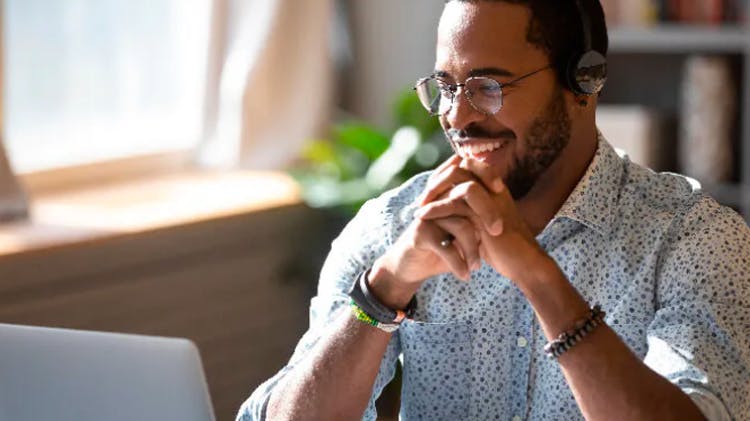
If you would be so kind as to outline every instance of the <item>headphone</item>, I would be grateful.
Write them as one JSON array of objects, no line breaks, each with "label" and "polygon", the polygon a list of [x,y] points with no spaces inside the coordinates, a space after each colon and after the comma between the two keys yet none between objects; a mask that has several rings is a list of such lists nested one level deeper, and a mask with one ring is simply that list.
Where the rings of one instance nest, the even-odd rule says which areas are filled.
[{"label": "headphone", "polygon": [[594,95],[599,93],[602,89],[607,79],[607,58],[600,52],[593,49],[592,42],[592,28],[591,19],[585,8],[582,5],[581,0],[575,0],[576,5],[581,19],[584,45],[583,52],[573,54],[567,68],[566,76],[568,85],[575,94],[582,95]]}]

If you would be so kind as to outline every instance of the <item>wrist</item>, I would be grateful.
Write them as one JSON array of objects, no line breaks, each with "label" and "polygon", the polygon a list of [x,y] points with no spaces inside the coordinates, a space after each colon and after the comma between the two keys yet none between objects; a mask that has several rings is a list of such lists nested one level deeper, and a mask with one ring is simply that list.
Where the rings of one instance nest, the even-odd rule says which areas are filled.
[{"label": "wrist", "polygon": [[418,284],[411,284],[400,281],[383,263],[381,260],[377,260],[373,266],[368,277],[367,282],[373,295],[382,303],[390,308],[402,310],[406,308],[416,292],[419,286]]},{"label": "wrist", "polygon": [[548,284],[557,280],[563,275],[555,260],[545,253],[541,252],[536,256],[528,261],[524,266],[526,268],[521,276],[514,280],[522,290],[532,290],[538,287],[543,287]]},{"label": "wrist", "polygon": [[522,292],[537,314],[546,336],[550,340],[554,338],[577,321],[587,315],[590,311],[588,303],[583,299],[554,260],[547,256],[530,267],[529,273],[522,283],[517,283]]}]

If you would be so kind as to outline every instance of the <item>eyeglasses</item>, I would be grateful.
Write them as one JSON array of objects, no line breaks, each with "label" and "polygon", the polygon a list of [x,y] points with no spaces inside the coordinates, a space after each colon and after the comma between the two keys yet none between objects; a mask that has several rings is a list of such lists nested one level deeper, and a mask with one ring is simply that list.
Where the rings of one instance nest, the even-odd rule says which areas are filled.
[{"label": "eyeglasses", "polygon": [[519,77],[509,82],[503,84],[489,77],[480,76],[468,78],[463,84],[450,84],[433,75],[422,79],[418,80],[414,88],[422,104],[432,116],[442,116],[448,113],[452,108],[459,88],[463,88],[466,97],[470,104],[478,111],[487,115],[494,115],[502,109],[503,103],[503,86],[511,85],[552,67],[549,65]]}]

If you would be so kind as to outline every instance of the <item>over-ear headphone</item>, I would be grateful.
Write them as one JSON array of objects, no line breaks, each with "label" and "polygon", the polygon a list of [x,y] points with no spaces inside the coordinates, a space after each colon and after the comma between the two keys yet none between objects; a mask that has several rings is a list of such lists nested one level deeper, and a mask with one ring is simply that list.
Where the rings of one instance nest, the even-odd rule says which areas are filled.
[{"label": "over-ear headphone", "polygon": [[582,5],[580,0],[575,0],[576,6],[578,10],[582,25],[583,39],[584,43],[582,52],[573,54],[567,68],[567,81],[568,85],[573,92],[580,95],[591,95],[598,94],[603,88],[607,78],[607,61],[605,56],[600,52],[594,49],[592,43],[592,26],[591,19],[586,9]]}]

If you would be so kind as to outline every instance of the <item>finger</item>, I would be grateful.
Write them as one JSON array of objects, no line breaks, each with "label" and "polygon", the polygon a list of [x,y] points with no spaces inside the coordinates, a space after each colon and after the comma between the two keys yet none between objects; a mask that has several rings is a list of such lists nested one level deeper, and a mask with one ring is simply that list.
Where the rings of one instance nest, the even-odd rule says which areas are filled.
[{"label": "finger", "polygon": [[476,228],[484,230],[484,223],[474,212],[462,198],[445,196],[424,206],[415,212],[414,217],[424,220],[434,220],[454,216],[459,216],[469,219]]},{"label": "finger", "polygon": [[420,206],[424,205],[447,192],[456,185],[469,181],[476,180],[475,176],[467,170],[462,169],[457,166],[453,166],[448,168],[439,174],[430,181],[425,191],[422,195],[422,199],[420,202]]},{"label": "finger", "polygon": [[[493,192],[497,194],[506,189],[505,183],[503,181],[501,177],[493,177],[488,174],[484,175],[476,175],[480,183],[488,189],[486,190]],[[466,160],[462,160],[458,166],[463,169],[473,173],[470,161]]]},{"label": "finger", "polygon": [[458,197],[462,197],[465,202],[484,224],[485,228],[491,235],[497,236],[503,233],[503,223],[502,206],[500,206],[497,199],[482,185],[478,183],[466,183],[459,186],[450,193],[454,194]]},{"label": "finger", "polygon": [[457,217],[450,217],[433,221],[434,223],[442,229],[450,234],[454,237],[453,245],[458,247],[468,270],[478,269],[481,265],[481,261],[479,253],[479,239],[472,223],[465,218]]},{"label": "finger", "polygon": [[416,216],[424,220],[433,220],[454,215],[460,215],[470,218],[478,227],[482,227],[494,236],[501,235],[503,228],[503,220],[500,207],[496,201],[484,187],[476,182],[470,181],[459,185],[452,189],[447,198],[441,199],[428,204],[417,212]]},{"label": "finger", "polygon": [[431,221],[424,221],[417,229],[417,235],[415,239],[417,247],[425,249],[430,251],[442,259],[446,264],[450,272],[454,274],[457,278],[464,280],[468,280],[470,276],[470,272],[468,266],[456,244],[456,240],[451,244],[445,247],[440,244],[450,233]]},{"label": "finger", "polygon": [[451,166],[455,166],[459,165],[462,161],[462,159],[460,156],[453,154],[449,159],[445,161],[441,164],[434,170],[433,175],[442,172]]},{"label": "finger", "polygon": [[458,168],[462,160],[458,155],[454,155],[439,166],[430,176],[428,180],[424,191],[419,197],[417,202],[420,204],[423,204],[427,194],[428,194],[432,186],[436,185],[441,180],[446,176],[446,172],[453,171],[454,168]]}]

